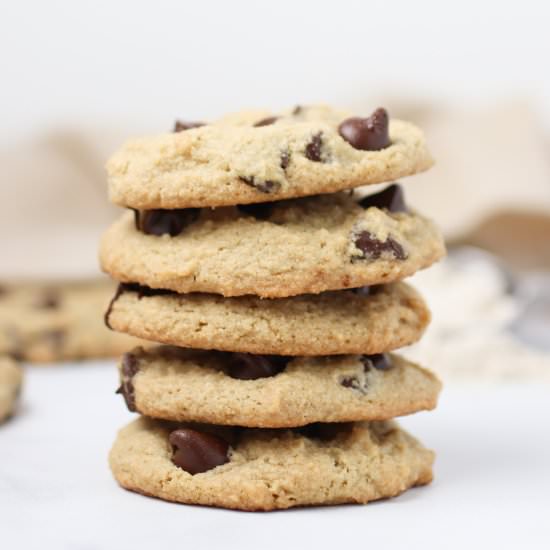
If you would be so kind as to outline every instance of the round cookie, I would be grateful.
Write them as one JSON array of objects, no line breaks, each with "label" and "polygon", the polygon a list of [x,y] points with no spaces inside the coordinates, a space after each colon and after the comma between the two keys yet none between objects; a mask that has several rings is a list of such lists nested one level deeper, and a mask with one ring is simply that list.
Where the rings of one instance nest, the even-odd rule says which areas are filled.
[{"label": "round cookie", "polygon": [[171,289],[181,293],[206,292],[220,294],[227,297],[252,294],[272,298],[385,283],[401,279],[429,266],[445,254],[442,236],[432,222],[416,213],[410,213],[399,206],[377,207],[379,194],[366,197],[359,202],[347,192],[251,206],[177,211],[155,211],[151,214],[138,213],[136,220],[130,211],[113,225],[102,238],[100,256],[102,268],[117,280],[124,282],[136,282],[150,287]]},{"label": "round cookie", "polygon": [[105,279],[76,282],[27,282],[4,285],[0,288],[0,354],[7,354],[19,360],[34,362],[49,362],[65,360],[118,356],[132,346],[138,345],[139,341],[126,335],[107,330],[102,321],[102,315],[114,291],[113,282]]},{"label": "round cookie", "polygon": [[311,106],[291,110],[275,116],[267,112],[244,112],[229,116],[215,123],[199,126],[181,123],[178,132],[130,140],[107,163],[110,200],[117,204],[138,209],[162,208],[166,209],[243,204],[277,200],[338,191],[364,185],[388,181],[426,170],[433,165],[422,131],[410,123],[392,119],[387,123],[387,114],[379,110],[366,119],[350,119],[352,114],[325,106]]},{"label": "round cookie", "polygon": [[[298,430],[271,430],[251,429],[237,430],[236,434],[206,426],[207,431],[218,435],[205,436],[204,426],[185,442],[174,437],[177,425],[141,417],[120,431],[110,454],[110,465],[117,482],[125,488],[147,495],[171,501],[253,511],[283,509],[296,506],[362,503],[397,495],[413,486],[429,483],[432,478],[433,454],[391,421],[337,425],[324,425]],[[196,467],[201,473],[192,474],[173,463],[173,459],[182,464]],[[174,452],[171,442],[178,443],[178,457]],[[204,467],[217,464],[221,464],[205,471]]]},{"label": "round cookie", "polygon": [[312,357],[285,357],[192,350],[161,346],[145,351],[140,347],[125,355],[119,367],[121,382],[120,390],[129,409],[150,417],[175,421],[267,428],[297,427],[317,422],[343,422],[365,420],[384,420],[416,412],[435,408],[441,384],[432,373],[396,355]]},{"label": "round cookie", "polygon": [[421,296],[406,283],[394,283],[389,285],[351,290],[325,292],[318,295],[303,295],[272,300],[251,296],[228,298],[210,294],[178,294],[168,291],[157,291],[133,285],[121,285],[105,316],[107,324],[112,328],[144,339],[184,347],[264,354],[299,355],[371,354],[389,351],[415,342],[420,338],[429,322],[430,314]]},{"label": "round cookie", "polygon": [[12,415],[17,402],[23,377],[21,369],[14,360],[8,357],[0,357],[0,422],[2,422]]}]

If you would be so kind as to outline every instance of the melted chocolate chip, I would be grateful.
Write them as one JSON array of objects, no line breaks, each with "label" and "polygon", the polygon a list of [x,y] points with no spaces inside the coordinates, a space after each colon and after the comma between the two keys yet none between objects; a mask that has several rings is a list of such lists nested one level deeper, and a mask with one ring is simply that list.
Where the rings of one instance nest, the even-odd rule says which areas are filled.
[{"label": "melted chocolate chip", "polygon": [[272,212],[273,208],[273,203],[253,203],[255,204],[238,205],[237,208],[242,212],[259,220],[265,220],[269,218]]},{"label": "melted chocolate chip", "polygon": [[359,203],[359,205],[366,209],[372,207],[374,207],[387,210],[392,213],[403,212],[408,212],[405,202],[403,188],[398,184],[392,184],[380,192],[366,196]]},{"label": "melted chocolate chip", "polygon": [[199,208],[189,208],[183,209],[166,210],[160,209],[142,211],[138,213],[137,220],[138,229],[144,233],[159,236],[164,234],[168,234],[173,237],[179,235],[185,228],[193,223],[198,218],[199,212]]},{"label": "melted chocolate chip", "polygon": [[131,353],[127,353],[122,356],[121,375],[121,384],[116,393],[122,394],[126,403],[128,409],[133,412],[136,412],[135,401],[135,391],[133,383],[133,378],[139,370],[139,362],[136,356]]},{"label": "melted chocolate chip", "polygon": [[238,178],[247,185],[251,186],[259,191],[267,194],[274,193],[278,192],[281,186],[280,182],[270,180],[262,181],[258,181],[254,176],[244,177],[242,176]]},{"label": "melted chocolate chip", "polygon": [[355,238],[355,245],[363,254],[362,258],[371,259],[377,259],[381,257],[383,253],[389,253],[396,259],[401,260],[405,260],[407,256],[402,246],[389,235],[386,241],[381,241],[376,238],[368,231],[363,231]]},{"label": "melted chocolate chip", "polygon": [[298,429],[298,432],[307,437],[318,439],[325,441],[333,439],[342,434],[349,433],[353,427],[353,423],[349,422],[345,423],[313,423]]},{"label": "melted chocolate chip", "polygon": [[280,166],[284,171],[287,168],[290,162],[290,152],[288,151],[282,151],[280,157]]},{"label": "melted chocolate chip", "polygon": [[126,284],[120,283],[117,288],[115,293],[113,297],[109,303],[108,307],[104,315],[104,323],[106,327],[112,330],[109,320],[114,304],[123,292],[124,292]]},{"label": "melted chocolate chip", "polygon": [[381,285],[376,285],[366,286],[349,289],[350,291],[359,296],[363,296],[364,297],[368,296],[372,296],[381,292],[384,286],[385,285]]},{"label": "melted chocolate chip", "polygon": [[371,355],[365,355],[361,356],[361,360],[363,364],[366,371],[372,368],[379,370],[389,370],[394,366],[389,355],[385,354],[375,354]]},{"label": "melted chocolate chip", "polygon": [[323,147],[322,133],[320,132],[312,136],[311,141],[306,145],[305,152],[305,156],[310,160],[314,162],[322,162],[322,145]]},{"label": "melted chocolate chip", "polygon": [[354,389],[360,391],[361,393],[365,393],[364,389],[361,384],[359,380],[356,376],[346,376],[341,378],[340,383],[343,387]]},{"label": "melted chocolate chip", "polygon": [[192,429],[187,428],[183,428],[172,431],[169,436],[169,441],[173,448],[174,453],[172,459],[172,463],[193,475],[210,470],[229,461],[228,455],[229,447],[228,443],[220,437]]},{"label": "melted chocolate chip", "polygon": [[193,122],[177,120],[176,121],[174,125],[173,132],[177,133],[183,131],[204,126],[207,124],[203,122]]},{"label": "melted chocolate chip", "polygon": [[278,120],[279,117],[275,116],[271,116],[273,117],[268,117],[260,120],[253,125],[255,127],[261,127],[271,125]]},{"label": "melted chocolate chip", "polygon": [[257,355],[245,353],[232,353],[227,369],[227,374],[233,378],[244,380],[254,380],[260,378],[275,376],[285,368],[290,359],[290,357],[269,355]]},{"label": "melted chocolate chip", "polygon": [[387,111],[382,108],[377,108],[372,115],[366,118],[353,117],[345,120],[339,125],[338,130],[341,137],[356,149],[362,150],[375,151],[383,149],[390,145],[389,132],[389,119]]}]

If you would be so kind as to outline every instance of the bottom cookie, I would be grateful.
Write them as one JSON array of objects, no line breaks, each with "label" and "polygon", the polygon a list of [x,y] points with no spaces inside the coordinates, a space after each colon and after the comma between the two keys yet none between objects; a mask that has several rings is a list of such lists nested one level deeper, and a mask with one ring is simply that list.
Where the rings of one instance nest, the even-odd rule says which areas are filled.
[{"label": "bottom cookie", "polygon": [[172,423],[140,417],[120,431],[110,454],[110,465],[115,478],[122,487],[147,495],[171,501],[250,511],[284,509],[296,506],[362,503],[398,495],[413,486],[431,482],[434,454],[401,429],[394,421],[365,422],[340,424],[314,424],[298,429],[249,429]]},{"label": "bottom cookie", "polygon": [[12,415],[19,395],[22,381],[22,371],[15,361],[8,357],[0,357],[0,422],[2,422]]}]

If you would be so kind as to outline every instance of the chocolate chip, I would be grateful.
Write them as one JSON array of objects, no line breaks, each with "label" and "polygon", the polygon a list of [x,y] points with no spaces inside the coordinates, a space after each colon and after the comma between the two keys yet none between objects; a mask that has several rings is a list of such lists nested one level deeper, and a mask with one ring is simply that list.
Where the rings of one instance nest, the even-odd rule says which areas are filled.
[{"label": "chocolate chip", "polygon": [[114,304],[123,292],[124,292],[126,284],[120,283],[117,288],[113,297],[109,303],[108,307],[104,315],[104,323],[106,327],[112,330],[109,319],[113,308]]},{"label": "chocolate chip", "polygon": [[403,212],[408,212],[405,202],[403,188],[398,184],[392,184],[380,192],[366,196],[359,203],[359,205],[366,209],[372,207],[374,207],[387,210],[392,213]]},{"label": "chocolate chip", "polygon": [[298,429],[298,432],[307,437],[318,439],[325,441],[333,439],[342,434],[349,433],[353,427],[353,422],[348,422],[346,423],[316,423],[310,424]]},{"label": "chocolate chip", "polygon": [[281,186],[282,185],[278,182],[270,180],[262,181],[257,181],[254,176],[244,177],[242,176],[238,178],[247,185],[251,186],[259,191],[267,194],[274,193],[278,192]]},{"label": "chocolate chip", "polygon": [[132,208],[130,209],[133,211],[134,217],[134,225],[137,231],[138,230],[139,232],[140,228],[140,214],[139,210]]},{"label": "chocolate chip", "polygon": [[355,239],[355,245],[363,254],[362,258],[371,259],[377,259],[381,257],[383,253],[390,253],[395,259],[402,260],[408,258],[402,246],[390,236],[385,241],[381,241],[376,238],[368,231],[361,231]]},{"label": "chocolate chip", "polygon": [[172,290],[166,289],[151,288],[147,286],[141,285],[137,283],[121,283],[119,286],[116,297],[120,296],[120,294],[127,292],[134,292],[138,293],[138,298],[158,296],[176,294],[176,292]]},{"label": "chocolate chip", "polygon": [[195,221],[199,215],[199,208],[188,208],[184,209],[165,210],[163,209],[147,210],[139,212],[138,217],[138,226],[142,233],[160,236],[164,234],[168,234],[173,237],[179,235],[184,229]]},{"label": "chocolate chip", "polygon": [[42,294],[34,304],[34,307],[38,309],[57,309],[60,304],[60,297],[59,292],[53,289],[48,289]]},{"label": "chocolate chip", "polygon": [[122,358],[121,371],[121,384],[116,393],[122,394],[126,403],[128,409],[133,412],[136,412],[135,401],[135,389],[133,383],[133,378],[139,370],[139,362],[136,356],[131,353],[125,353]]},{"label": "chocolate chip", "polygon": [[268,219],[272,212],[273,208],[273,203],[256,203],[254,204],[238,205],[237,208],[242,212],[248,215],[260,220],[264,220]]},{"label": "chocolate chip", "polygon": [[260,120],[253,125],[255,127],[261,127],[271,125],[278,120],[279,117],[275,116],[271,116],[273,117],[268,117]]},{"label": "chocolate chip", "polygon": [[296,105],[292,112],[292,115],[296,115],[295,116],[300,114],[303,108],[301,105]]},{"label": "chocolate chip", "polygon": [[290,162],[290,152],[288,151],[283,151],[280,156],[280,166],[284,171],[287,168]]},{"label": "chocolate chip", "polygon": [[394,366],[389,355],[385,354],[375,354],[371,355],[365,355],[361,356],[361,361],[364,365],[365,371],[369,370],[370,368],[374,368],[378,370],[389,370]]},{"label": "chocolate chip", "polygon": [[375,151],[383,149],[390,145],[389,134],[389,120],[387,111],[382,108],[377,108],[372,115],[366,118],[354,117],[346,119],[339,125],[338,130],[341,137],[356,149],[362,150]]},{"label": "chocolate chip", "polygon": [[310,160],[314,162],[322,162],[322,155],[321,157],[323,142],[322,137],[322,133],[320,132],[313,135],[310,141],[306,146],[305,151],[305,156]]},{"label": "chocolate chip", "polygon": [[244,353],[232,353],[227,366],[227,374],[233,378],[244,380],[252,380],[274,376],[283,370],[291,358],[283,356],[265,355],[256,355]]},{"label": "chocolate chip", "polygon": [[8,291],[7,288],[1,285],[0,286],[0,296],[2,296],[6,294],[7,294]]},{"label": "chocolate chip", "polygon": [[187,428],[183,428],[172,431],[169,436],[169,441],[173,448],[174,453],[172,459],[172,463],[193,475],[210,470],[229,461],[228,455],[229,447],[228,443],[220,437],[192,429]]},{"label": "chocolate chip", "polygon": [[175,124],[174,125],[173,132],[177,133],[183,131],[204,126],[207,124],[203,122],[190,122],[186,121],[176,120]]},{"label": "chocolate chip", "polygon": [[359,380],[356,376],[345,376],[340,379],[340,384],[344,387],[354,389],[360,391],[361,393],[365,393],[364,389],[361,384]]}]

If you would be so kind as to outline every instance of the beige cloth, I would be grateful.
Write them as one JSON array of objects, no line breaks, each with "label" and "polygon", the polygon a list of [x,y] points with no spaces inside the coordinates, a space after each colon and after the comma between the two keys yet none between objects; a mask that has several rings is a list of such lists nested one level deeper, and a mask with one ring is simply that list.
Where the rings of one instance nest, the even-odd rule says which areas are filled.
[{"label": "beige cloth", "polygon": [[[46,136],[41,140],[18,144],[0,151],[2,230],[0,234],[3,254],[0,266],[0,278],[26,277],[37,278],[89,276],[98,273],[96,251],[99,236],[118,211],[108,204],[103,164],[108,156],[130,132],[118,129],[114,131],[86,130],[75,134],[61,132]],[[501,206],[515,206],[550,211],[550,169],[548,157],[536,118],[528,107],[520,104],[492,108],[481,113],[461,109],[418,109],[393,106],[388,104],[392,115],[408,118],[424,127],[437,163],[432,171],[412,178],[406,185],[408,202],[436,219],[448,237],[456,237]]]}]

